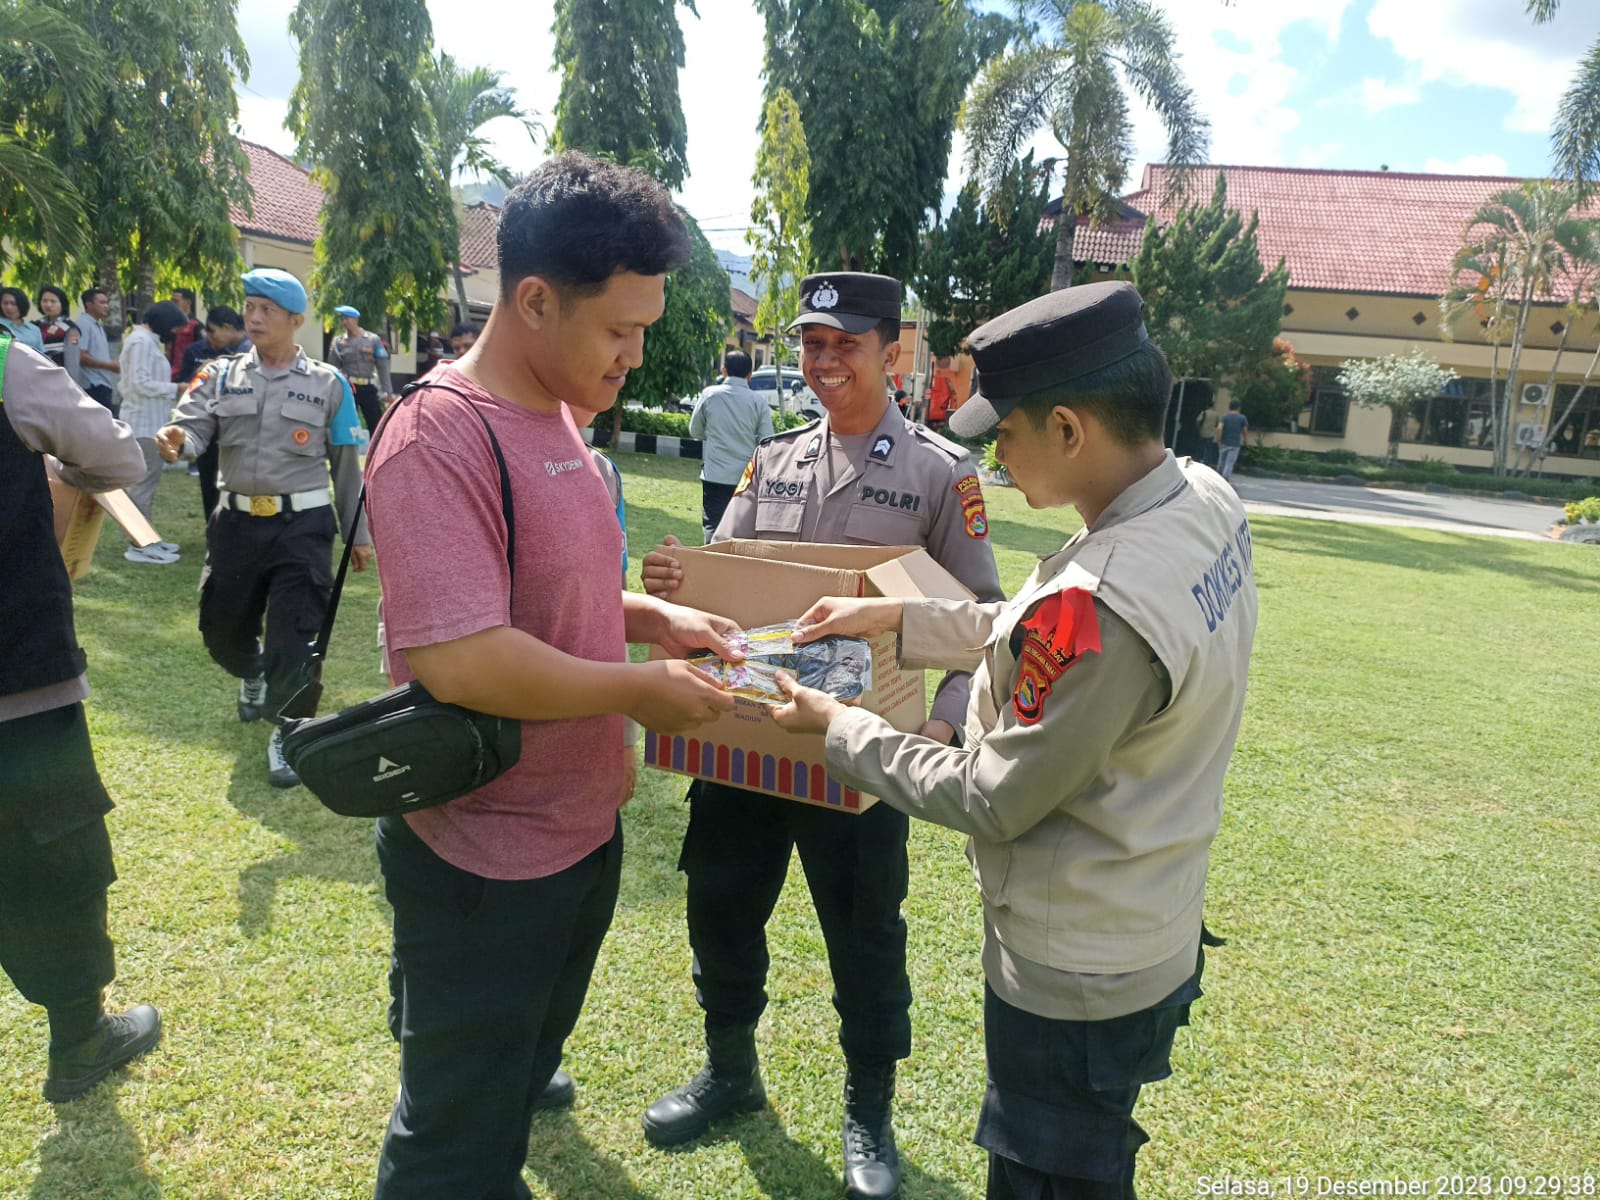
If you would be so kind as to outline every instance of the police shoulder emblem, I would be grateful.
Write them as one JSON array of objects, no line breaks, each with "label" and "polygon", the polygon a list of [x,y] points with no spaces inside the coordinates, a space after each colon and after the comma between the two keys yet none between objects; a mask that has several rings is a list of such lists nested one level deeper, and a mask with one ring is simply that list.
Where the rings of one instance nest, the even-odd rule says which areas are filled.
[{"label": "police shoulder emblem", "polygon": [[753,454],[743,471],[733,494],[737,496],[746,491],[752,483],[755,466],[755,458]]},{"label": "police shoulder emblem", "polygon": [[969,473],[955,483],[952,490],[956,493],[962,510],[965,529],[968,536],[979,540],[987,535],[987,522],[980,482],[976,475]]},{"label": "police shoulder emblem", "polygon": [[1086,652],[1101,652],[1101,643],[1093,595],[1079,587],[1051,594],[1021,625],[1022,645],[1017,658],[1017,673],[1013,691],[1013,709],[1018,721],[1026,726],[1038,723],[1054,684]]},{"label": "police shoulder emblem", "polygon": [[814,310],[825,310],[835,308],[839,302],[839,294],[830,282],[825,281],[814,290],[810,300],[810,307]]}]

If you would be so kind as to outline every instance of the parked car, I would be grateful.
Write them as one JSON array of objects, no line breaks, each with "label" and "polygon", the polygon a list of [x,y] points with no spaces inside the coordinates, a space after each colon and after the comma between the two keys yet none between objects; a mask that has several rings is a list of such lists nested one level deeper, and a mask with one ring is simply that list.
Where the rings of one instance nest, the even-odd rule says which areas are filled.
[{"label": "parked car", "polygon": [[[823,415],[823,410],[816,396],[805,383],[802,373],[797,368],[785,367],[781,370],[784,390],[784,407],[791,412],[799,412],[808,419],[817,419]],[[752,390],[766,395],[770,408],[779,409],[778,368],[765,366],[755,370],[749,380]]]}]

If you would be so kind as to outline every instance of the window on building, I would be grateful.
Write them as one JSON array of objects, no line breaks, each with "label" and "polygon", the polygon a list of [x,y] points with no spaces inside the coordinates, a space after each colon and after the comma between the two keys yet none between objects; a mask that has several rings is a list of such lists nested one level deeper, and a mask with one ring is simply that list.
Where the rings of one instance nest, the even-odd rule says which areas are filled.
[{"label": "window on building", "polygon": [[[1402,439],[1421,444],[1465,448],[1491,448],[1493,443],[1493,405],[1488,381],[1484,379],[1458,378],[1447,383],[1437,396],[1413,403],[1408,413]],[[1503,391],[1504,381],[1500,380],[1499,387]]]},{"label": "window on building", "polygon": [[1578,390],[1577,385],[1563,384],[1558,386],[1549,408],[1540,410],[1541,416],[1550,421],[1561,421],[1552,436],[1555,454],[1594,458],[1600,457],[1600,390],[1591,385],[1578,396],[1576,404],[1565,420],[1561,419]]},{"label": "window on building", "polygon": [[1339,368],[1328,366],[1313,366],[1309,403],[1302,411],[1299,422],[1299,431],[1321,436],[1339,437],[1345,435],[1348,415],[1348,401],[1337,379]]}]

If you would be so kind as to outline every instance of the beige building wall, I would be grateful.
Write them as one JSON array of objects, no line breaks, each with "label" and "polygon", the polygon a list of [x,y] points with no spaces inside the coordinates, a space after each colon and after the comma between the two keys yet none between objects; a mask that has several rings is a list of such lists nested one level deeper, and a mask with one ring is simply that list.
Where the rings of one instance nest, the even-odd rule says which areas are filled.
[{"label": "beige building wall", "polygon": [[[1455,325],[1453,342],[1443,339],[1438,300],[1430,298],[1289,290],[1281,336],[1293,345],[1296,356],[1311,366],[1337,367],[1350,358],[1370,359],[1417,350],[1465,378],[1488,380],[1496,356],[1476,321],[1470,317]],[[1252,440],[1264,445],[1315,452],[1346,450],[1377,459],[1387,455],[1390,415],[1387,408],[1367,409],[1351,405],[1343,436],[1280,432],[1252,433]],[[1555,360],[1561,331],[1554,327],[1567,319],[1561,305],[1535,304],[1530,312],[1519,368],[1520,384],[1545,383]],[[1577,320],[1558,363],[1557,384],[1579,384],[1600,340],[1600,315],[1588,312]],[[1491,469],[1492,451],[1401,441],[1398,454],[1402,461],[1442,460],[1463,467]],[[1600,478],[1600,459],[1551,454],[1545,461],[1545,472]],[[1561,415],[1549,405],[1519,405],[1512,423],[1546,424]],[[1509,370],[1509,345],[1500,349],[1495,375],[1504,382]],[[1227,411],[1228,391],[1217,389],[1215,411]]]}]

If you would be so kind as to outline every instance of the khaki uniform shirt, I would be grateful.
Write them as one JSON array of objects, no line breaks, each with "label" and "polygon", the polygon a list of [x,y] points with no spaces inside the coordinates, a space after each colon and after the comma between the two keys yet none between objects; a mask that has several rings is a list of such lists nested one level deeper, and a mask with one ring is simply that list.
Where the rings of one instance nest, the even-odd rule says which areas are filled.
[{"label": "khaki uniform shirt", "polygon": [[381,392],[386,395],[393,394],[388,351],[378,334],[364,330],[354,337],[342,333],[333,339],[330,350],[330,361],[341,370],[353,384],[366,383],[378,385]]},{"label": "khaki uniform shirt", "polygon": [[[334,444],[329,434],[346,395],[344,382],[327,365],[308,359],[302,350],[289,368],[267,369],[261,363],[256,348],[245,354],[211,360],[197,374],[173,415],[173,423],[185,430],[184,458],[196,458],[215,440],[219,445],[218,487],[244,495],[281,495],[327,488],[331,469],[342,534],[350,540],[362,481],[359,446]],[[353,540],[367,546],[370,539],[363,521]]]},{"label": "khaki uniform shirt", "polygon": [[[1046,558],[1010,604],[995,605],[929,600],[905,604],[900,651],[906,666],[976,666],[964,748],[942,747],[896,731],[870,712],[849,709],[830,722],[825,749],[829,772],[909,813],[965,832],[986,913],[985,965],[991,987],[1014,1006],[1046,1016],[1103,1019],[1149,1007],[1194,972],[1209,846],[1220,821],[1223,779],[1239,724],[1257,612],[1248,523],[1233,491],[1211,470],[1169,456],[1056,554]],[[1087,987],[1079,976],[1108,977]]]},{"label": "khaki uniform shirt", "polygon": [[[922,547],[982,602],[1003,599],[987,530],[987,519],[974,463],[964,448],[908,421],[895,405],[889,404],[857,457],[823,490],[830,436],[826,418],[766,439],[759,444],[712,540],[742,538],[819,543]],[[966,672],[952,672],[941,682],[929,716],[962,728],[970,683]]]}]

